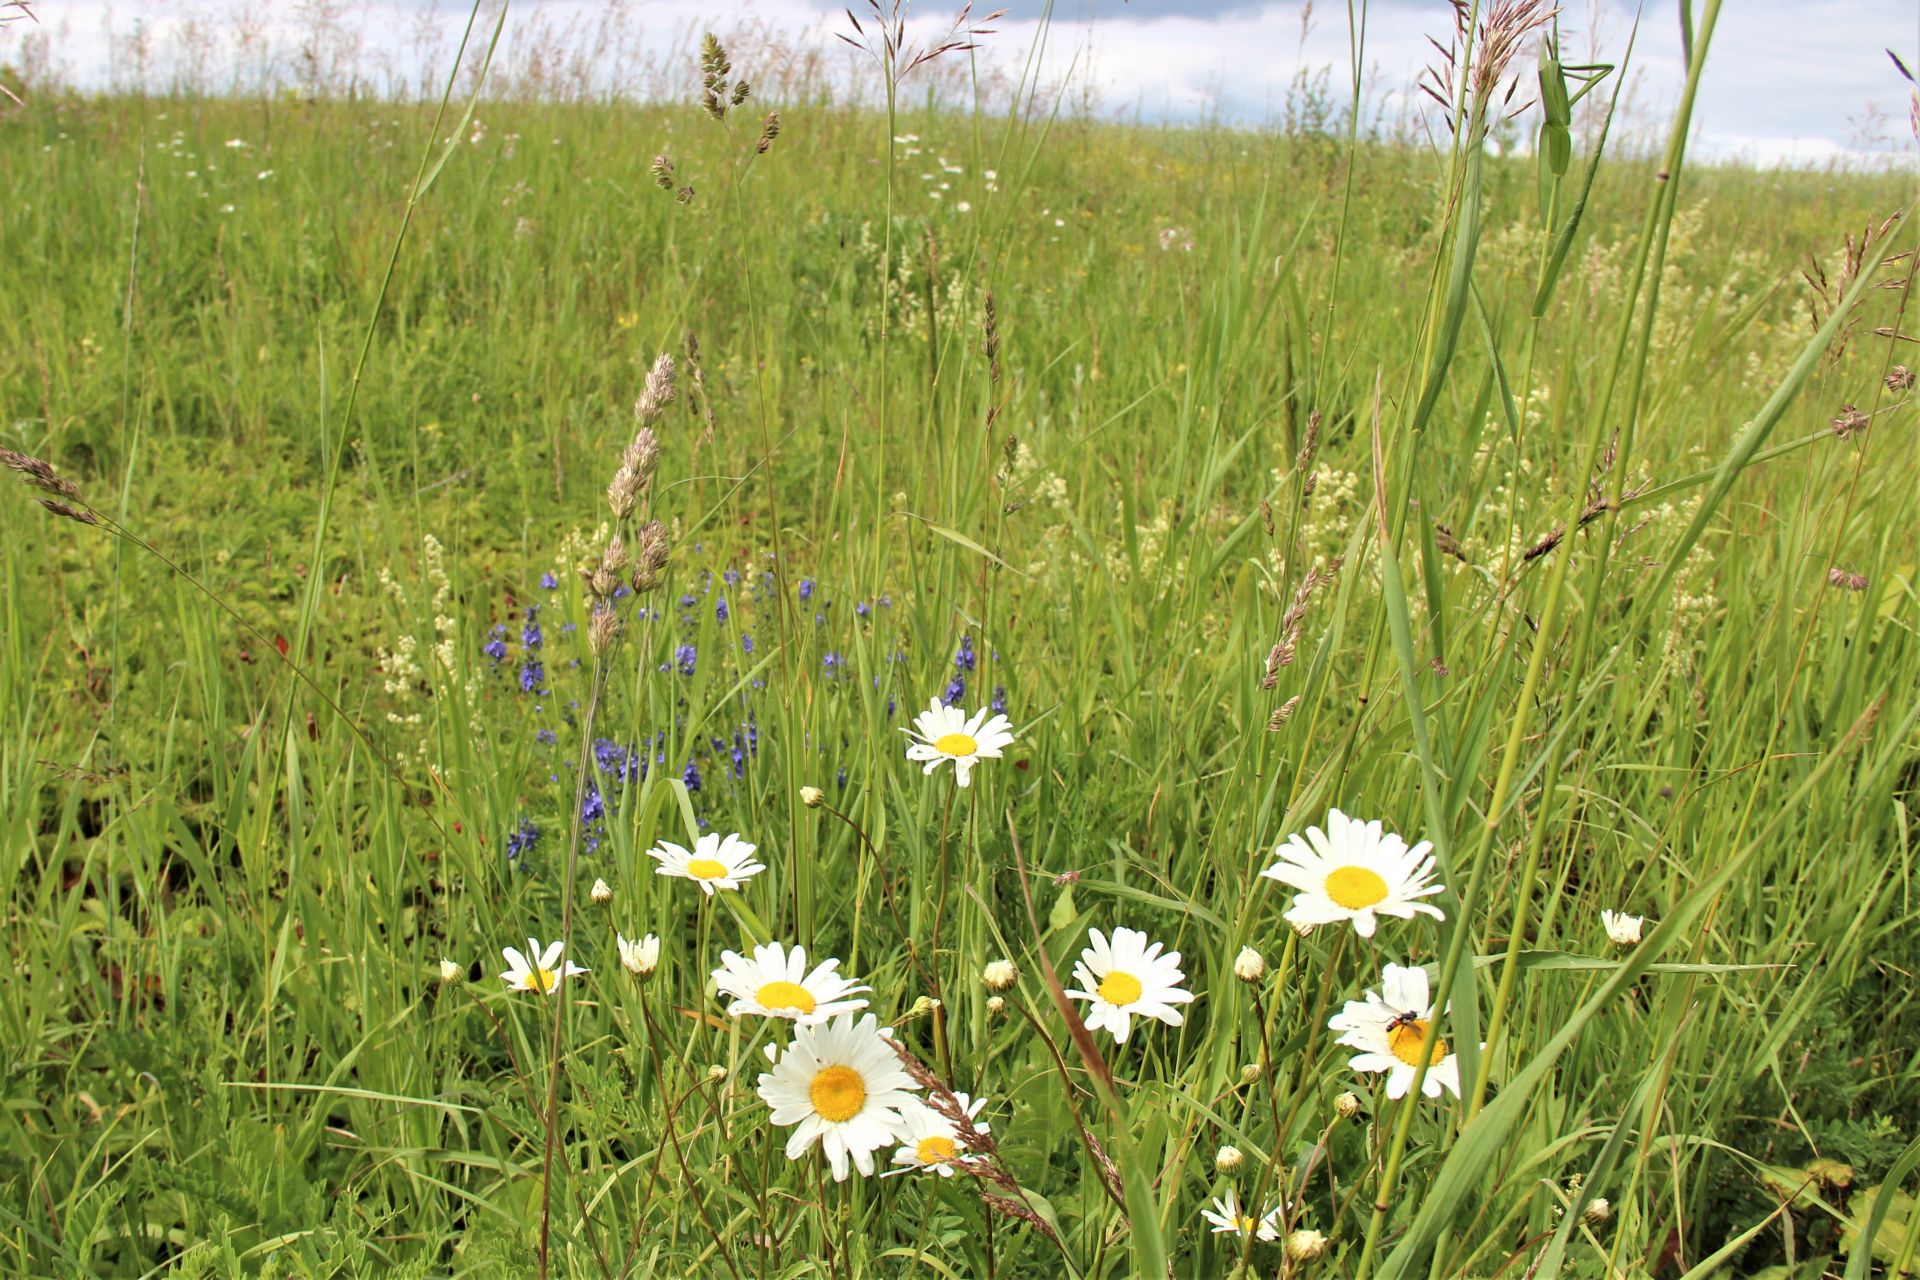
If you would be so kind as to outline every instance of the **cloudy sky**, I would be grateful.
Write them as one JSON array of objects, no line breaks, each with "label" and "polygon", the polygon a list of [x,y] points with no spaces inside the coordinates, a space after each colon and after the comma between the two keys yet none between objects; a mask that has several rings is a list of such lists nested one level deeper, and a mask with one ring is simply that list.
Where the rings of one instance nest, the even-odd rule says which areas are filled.
[{"label": "cloudy sky", "polygon": [[[1299,70],[1327,68],[1343,94],[1350,49],[1345,0],[1319,0],[1303,33],[1302,4],[1237,0],[1029,0],[1002,0],[1011,8],[980,54],[989,65],[1017,73],[1037,46],[1044,79],[1071,78],[1075,98],[1091,90],[1103,111],[1182,121],[1212,115],[1255,124],[1274,117]],[[1920,4],[1913,0],[1725,0],[1696,116],[1698,155],[1800,164],[1872,155],[1907,163],[1914,155],[1907,90],[1884,52],[1891,47],[1920,70]],[[56,66],[81,84],[106,84],[135,27],[146,27],[157,65],[177,56],[182,34],[198,18],[203,65],[224,76],[235,62],[268,60],[289,66],[316,14],[324,14],[367,58],[390,68],[444,57],[469,7],[456,0],[276,0],[270,5],[229,0],[35,0],[41,29]],[[808,0],[513,0],[507,19],[508,46],[542,28],[587,45],[604,38],[606,13],[617,10],[625,44],[605,61],[627,64],[683,49],[691,31],[751,26],[841,60],[846,19],[838,3]],[[1365,59],[1374,100],[1394,113],[1432,54],[1427,35],[1444,37],[1451,23],[1447,0],[1374,0],[1369,9]],[[1663,121],[1676,101],[1683,76],[1677,0],[1648,0],[1634,53],[1630,100],[1635,120]],[[1616,61],[1625,54],[1637,11],[1623,0],[1564,0],[1561,23],[1564,61]],[[953,6],[921,3],[914,8],[916,30],[931,36],[951,18]],[[231,49],[243,25],[256,37],[243,54]],[[603,67],[608,83],[618,83],[621,71]]]}]

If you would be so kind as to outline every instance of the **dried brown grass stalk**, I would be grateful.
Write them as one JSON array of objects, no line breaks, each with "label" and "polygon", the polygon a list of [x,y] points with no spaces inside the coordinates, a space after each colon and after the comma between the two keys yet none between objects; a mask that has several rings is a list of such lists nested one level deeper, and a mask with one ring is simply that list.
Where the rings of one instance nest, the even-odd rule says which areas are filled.
[{"label": "dried brown grass stalk", "polygon": [[1327,564],[1324,574],[1318,566],[1309,570],[1297,588],[1281,622],[1281,638],[1271,649],[1267,658],[1262,688],[1269,691],[1277,685],[1279,671],[1295,660],[1298,642],[1310,601],[1316,590],[1333,580],[1344,563],[1344,557],[1336,557]]},{"label": "dried brown grass stalk", "polygon": [[967,0],[945,34],[930,44],[917,46],[909,43],[905,29],[909,6],[906,0],[893,0],[885,6],[878,0],[868,0],[866,7],[874,33],[870,34],[850,7],[844,11],[858,38],[836,33],[842,41],[873,56],[886,70],[894,84],[898,84],[916,69],[948,53],[969,51],[977,48],[976,38],[994,33],[989,24],[1003,17],[1007,11],[1003,8],[990,13],[976,25],[971,13],[971,0]]},{"label": "dried brown grass stalk", "polygon": [[[1810,320],[1816,332],[1822,327],[1863,272],[1892,266],[1907,258],[1907,253],[1880,258],[1877,251],[1904,214],[1897,209],[1877,225],[1868,222],[1857,239],[1850,233],[1844,238],[1839,266],[1831,279],[1816,257],[1800,273],[1814,294],[1808,303]],[[1857,309],[1838,330],[1827,351],[1828,362],[1838,362],[1858,327]],[[1889,281],[1885,287],[1905,287],[1903,281]]]}]

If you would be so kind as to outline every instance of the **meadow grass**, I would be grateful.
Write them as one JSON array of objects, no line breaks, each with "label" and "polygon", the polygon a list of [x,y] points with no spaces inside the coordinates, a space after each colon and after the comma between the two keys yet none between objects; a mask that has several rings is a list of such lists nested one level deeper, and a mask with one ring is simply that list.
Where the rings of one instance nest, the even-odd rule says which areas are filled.
[{"label": "meadow grass", "polygon": [[[1912,386],[1906,176],[1702,169],[1665,154],[1494,158],[1472,143],[1506,78],[1480,79],[1462,51],[1458,142],[1095,123],[1022,110],[919,107],[908,76],[888,111],[794,100],[764,154],[761,103],[712,117],[697,106],[34,95],[0,139],[3,441],[75,481],[99,526],[0,502],[0,810],[8,956],[0,1270],[30,1276],[1228,1276],[1443,1277],[1908,1274],[1920,1099],[1911,803],[1920,775]],[[790,1162],[755,1084],[788,1024],[727,1014],[709,971],[770,938],[836,958],[930,1077],[989,1102],[992,1167],[833,1182],[817,1150]],[[1292,930],[1273,851],[1336,808],[1433,845],[1444,917]],[[1458,1094],[1393,1101],[1326,1026],[1389,963],[1426,966],[1462,1080]],[[1139,928],[1182,955],[1185,1022],[1087,1036],[1059,996],[1092,929]],[[1006,710],[1018,739],[963,789],[904,760],[903,727],[932,699]],[[652,517],[672,533],[664,586],[612,602],[625,627],[598,655],[587,643],[607,535]],[[643,508],[616,522],[604,498],[656,356],[679,361]],[[732,894],[653,874],[656,843],[740,831],[767,867]],[[586,973],[543,998],[500,982],[500,948],[563,936]],[[1281,1241],[1212,1233],[1199,1213],[1230,1188],[1255,1212],[1278,1204]],[[650,981],[623,969],[614,933],[661,940]],[[1637,945],[1610,941],[1602,909],[1648,917]]]}]

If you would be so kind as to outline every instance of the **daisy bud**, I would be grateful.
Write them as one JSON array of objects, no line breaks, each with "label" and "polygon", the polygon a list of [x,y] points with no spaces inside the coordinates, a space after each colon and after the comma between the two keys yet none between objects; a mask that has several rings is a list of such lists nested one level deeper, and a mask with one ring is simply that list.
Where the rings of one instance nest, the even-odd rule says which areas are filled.
[{"label": "daisy bud", "polygon": [[1362,1107],[1360,1098],[1353,1091],[1343,1091],[1335,1100],[1335,1111],[1340,1118],[1351,1120],[1360,1114]]},{"label": "daisy bud", "polygon": [[464,967],[449,959],[443,958],[438,965],[439,980],[444,984],[450,984],[461,981],[465,977],[466,971]]},{"label": "daisy bud", "polygon": [[1263,1067],[1258,1062],[1250,1062],[1242,1067],[1239,1078],[1242,1085],[1252,1085],[1261,1079],[1263,1074]]},{"label": "daisy bud", "polygon": [[1611,1219],[1612,1213],[1610,1202],[1606,1197],[1595,1197],[1586,1204],[1582,1211],[1582,1220],[1590,1227],[1599,1227],[1604,1225]]},{"label": "daisy bud", "polygon": [[918,997],[902,1018],[902,1022],[930,1014],[941,1007],[941,1002],[933,997],[923,996]]},{"label": "daisy bud", "polygon": [[612,888],[602,878],[597,878],[590,889],[590,897],[594,903],[604,905],[611,902],[614,896]]},{"label": "daisy bud", "polygon": [[982,981],[990,991],[1002,992],[1014,986],[1018,979],[1018,970],[1010,960],[1001,959],[987,963],[982,972]]},{"label": "daisy bud", "polygon": [[1004,1013],[1005,1001],[1001,996],[990,996],[986,1003],[986,1009],[990,1016],[999,1016]]},{"label": "daisy bud", "polygon": [[1328,1250],[1328,1239],[1320,1232],[1308,1229],[1301,1229],[1293,1232],[1285,1239],[1284,1248],[1287,1259],[1296,1262],[1314,1262],[1324,1257]]},{"label": "daisy bud", "polygon": [[1244,1161],[1243,1153],[1237,1148],[1231,1145],[1222,1145],[1217,1151],[1214,1163],[1217,1172],[1224,1174],[1231,1174],[1240,1168]]},{"label": "daisy bud", "polygon": [[1266,963],[1262,955],[1256,950],[1250,947],[1243,947],[1236,958],[1232,971],[1238,979],[1249,984],[1260,982],[1266,976]]},{"label": "daisy bud", "polygon": [[654,975],[658,965],[660,941],[657,935],[649,934],[638,940],[627,940],[616,932],[616,941],[622,965],[637,978],[643,981]]},{"label": "daisy bud", "polygon": [[728,1074],[727,1069],[719,1064],[712,1064],[707,1070],[707,1079],[711,1082],[717,1083],[726,1079]]},{"label": "daisy bud", "polygon": [[819,808],[824,804],[826,797],[824,791],[817,787],[811,786],[803,786],[800,790],[800,798],[804,806],[810,808]]}]

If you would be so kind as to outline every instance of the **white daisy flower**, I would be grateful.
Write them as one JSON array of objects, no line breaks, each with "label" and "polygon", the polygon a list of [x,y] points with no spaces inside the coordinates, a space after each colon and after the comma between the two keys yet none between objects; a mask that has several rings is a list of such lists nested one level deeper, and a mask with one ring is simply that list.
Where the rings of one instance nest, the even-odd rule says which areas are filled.
[{"label": "white daisy flower", "polygon": [[1299,930],[1349,920],[1360,937],[1372,937],[1380,914],[1410,919],[1418,912],[1445,919],[1440,909],[1416,900],[1444,891],[1433,879],[1434,862],[1430,842],[1422,841],[1410,848],[1399,835],[1383,831],[1381,822],[1360,822],[1333,808],[1329,811],[1327,832],[1309,826],[1304,836],[1293,834],[1275,850],[1280,861],[1260,874],[1299,890],[1284,917]]},{"label": "white daisy flower", "polygon": [[849,1159],[864,1177],[874,1173],[874,1152],[901,1139],[907,1131],[902,1109],[912,1102],[917,1086],[885,1041],[874,1016],[846,1013],[826,1024],[796,1027],[795,1037],[769,1072],[760,1074],[756,1091],[768,1106],[773,1124],[795,1127],[784,1148],[788,1160],[796,1160],[818,1141],[827,1156],[836,1182],[847,1179]]},{"label": "white daisy flower", "polygon": [[[501,976],[513,990],[549,993],[556,989],[562,979],[568,976],[587,973],[588,969],[569,962],[561,963],[565,943],[559,940],[553,941],[543,950],[537,939],[528,938],[528,951],[524,954],[514,947],[503,948],[502,954],[509,967]],[[529,958],[538,956],[537,964]]]},{"label": "white daisy flower", "polygon": [[[942,1177],[953,1177],[952,1161],[958,1156],[967,1152],[968,1147],[954,1123],[928,1105],[915,1100],[902,1108],[904,1126],[900,1135],[902,1143],[894,1155],[893,1164],[902,1167],[891,1170],[888,1176],[918,1169],[930,1170]],[[989,1123],[978,1118],[986,1103],[985,1097],[976,1099],[963,1092],[956,1092],[953,1097],[974,1128],[984,1135],[990,1131]]]},{"label": "white daisy flower", "polygon": [[1602,909],[1600,914],[1603,926],[1610,941],[1619,946],[1628,947],[1636,945],[1641,941],[1644,918]]},{"label": "white daisy flower", "polygon": [[969,786],[969,772],[979,760],[999,758],[1005,748],[1015,740],[1008,717],[982,709],[969,718],[961,708],[945,706],[938,698],[930,699],[928,710],[916,717],[912,727],[901,730],[916,740],[907,747],[907,759],[925,764],[924,773],[931,774],[942,763],[950,760],[954,763],[957,786]]},{"label": "white daisy flower", "polygon": [[750,859],[757,846],[746,842],[736,833],[723,837],[710,833],[700,836],[693,851],[668,841],[663,841],[648,853],[663,865],[656,869],[658,875],[686,878],[695,882],[710,896],[718,889],[737,890],[746,879],[766,869],[764,865]]},{"label": "white daisy flower", "polygon": [[722,965],[711,973],[720,994],[735,997],[727,1012],[735,1018],[748,1014],[789,1019],[803,1025],[819,1024],[836,1016],[866,1007],[869,1002],[861,998],[847,999],[852,993],[871,991],[871,987],[856,984],[835,972],[841,961],[829,958],[808,972],[805,949],[797,945],[789,950],[777,942],[755,947],[751,959],[730,950],[722,952]]},{"label": "white daisy flower", "polygon": [[[1390,963],[1383,967],[1381,993],[1367,991],[1365,1001],[1350,1001],[1328,1022],[1331,1029],[1342,1032],[1337,1042],[1362,1051],[1350,1059],[1350,1067],[1361,1073],[1388,1073],[1386,1090],[1388,1098],[1402,1099],[1410,1090],[1433,1015],[1427,975],[1421,967],[1404,967]],[[1460,1095],[1458,1063],[1444,1039],[1436,1035],[1421,1089],[1426,1097],[1438,1098],[1444,1090]]]},{"label": "white daisy flower", "polygon": [[1145,932],[1122,927],[1115,930],[1110,944],[1098,929],[1090,930],[1091,944],[1084,949],[1072,973],[1081,990],[1067,990],[1067,997],[1092,1002],[1084,1024],[1091,1030],[1108,1029],[1121,1044],[1128,1039],[1131,1017],[1152,1018],[1172,1026],[1182,1025],[1183,1015],[1172,1006],[1193,1001],[1196,995],[1179,987],[1183,977],[1177,952],[1161,955],[1163,943],[1149,943]]},{"label": "white daisy flower", "polygon": [[635,976],[643,978],[650,977],[657,969],[659,957],[660,941],[657,935],[649,934],[638,940],[629,940],[616,932],[616,943],[622,965]]},{"label": "white daisy flower", "polygon": [[1229,1187],[1224,1197],[1215,1197],[1213,1210],[1202,1210],[1201,1217],[1211,1225],[1213,1234],[1233,1234],[1243,1237],[1253,1234],[1258,1240],[1270,1242],[1279,1238],[1280,1216],[1281,1208],[1277,1203],[1256,1217],[1244,1211],[1238,1202],[1236,1189]]}]

